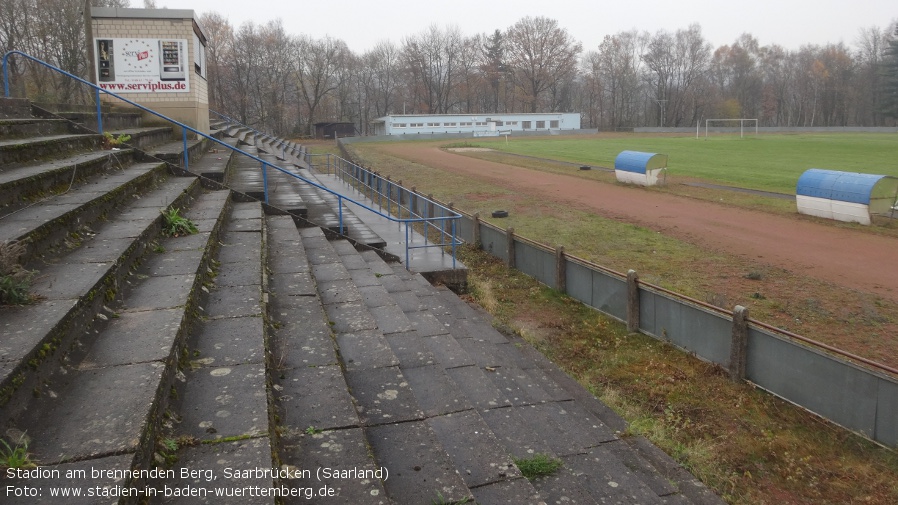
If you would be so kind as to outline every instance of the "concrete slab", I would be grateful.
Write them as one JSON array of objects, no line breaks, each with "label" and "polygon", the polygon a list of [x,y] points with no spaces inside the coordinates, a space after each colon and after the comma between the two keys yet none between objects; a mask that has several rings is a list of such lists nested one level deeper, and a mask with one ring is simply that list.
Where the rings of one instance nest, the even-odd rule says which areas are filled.
[{"label": "concrete slab", "polygon": [[377,328],[377,322],[365,306],[359,302],[342,303],[326,305],[325,308],[328,319],[332,323],[332,329],[337,333],[353,333],[365,330],[372,330]]},{"label": "concrete slab", "polygon": [[399,361],[400,368],[404,370],[410,368],[434,364],[436,359],[422,338],[414,331],[395,333],[385,337],[393,352]]},{"label": "concrete slab", "polygon": [[592,498],[602,503],[614,502],[619,503],[635,503],[658,504],[662,503],[662,499],[647,486],[628,468],[603,447],[592,448],[587,454],[577,454],[561,458],[565,466],[577,477],[579,486],[590,494]]},{"label": "concrete slab", "polygon": [[346,379],[353,396],[357,401],[357,409],[363,425],[372,426],[388,423],[400,423],[404,421],[423,419],[424,415],[419,406],[401,370],[397,367],[363,370],[346,370]]},{"label": "concrete slab", "polygon": [[434,316],[426,312],[415,312],[406,314],[412,324],[412,328],[416,330],[421,337],[428,337],[438,335],[445,335],[449,333],[447,325],[441,322]]},{"label": "concrete slab", "polygon": [[262,296],[260,284],[256,283],[242,286],[215,286],[208,294],[203,305],[204,315],[210,318],[231,317],[261,316],[262,312],[261,300]]},{"label": "concrete slab", "polygon": [[160,310],[120,313],[117,318],[112,319],[92,344],[88,353],[78,366],[82,369],[95,368],[125,364],[166,360],[173,352],[173,348],[184,321],[184,313],[182,309],[165,309]]},{"label": "concrete slab", "polygon": [[338,334],[336,339],[344,366],[347,370],[351,369],[356,370],[399,366],[399,361],[391,349],[382,332],[378,330],[367,330],[354,333]]},{"label": "concrete slab", "polygon": [[214,280],[216,286],[225,287],[259,285],[261,282],[262,269],[259,257],[254,259],[241,262],[230,263],[225,265],[223,264],[219,270],[218,274]]},{"label": "concrete slab", "polygon": [[[542,404],[522,407],[518,412],[534,431],[538,431],[557,456],[564,456],[583,453],[588,449],[618,439],[612,431],[573,402],[551,402]],[[540,429],[546,426],[553,426],[552,430]]]},{"label": "concrete slab", "polygon": [[269,277],[269,285],[272,292],[278,296],[295,296],[293,295],[306,296],[317,295],[317,288],[311,276],[311,272],[298,272],[296,273],[275,273]]},{"label": "concrete slab", "polygon": [[551,448],[542,438],[542,430],[553,428],[534,427],[523,418],[522,414],[527,415],[518,406],[481,411],[480,415],[500,442],[502,443],[506,450],[513,458],[520,459],[532,458],[537,454],[544,454],[554,457],[554,453]]},{"label": "concrete slab", "polygon": [[78,263],[70,265],[60,264],[51,265],[42,269],[39,275],[34,278],[31,284],[31,292],[47,300],[61,300],[77,298],[86,294],[95,288],[100,289],[99,280],[112,268],[112,263],[105,262],[103,263]]},{"label": "concrete slab", "polygon": [[477,409],[486,410],[511,405],[511,403],[501,391],[487,378],[486,373],[476,365],[450,368],[445,371],[458,388]]},{"label": "concrete slab", "polygon": [[146,262],[141,270],[149,275],[154,276],[187,275],[196,273],[197,267],[202,259],[205,251],[197,249],[189,250],[166,251],[166,253],[149,255]]},{"label": "concrete slab", "polygon": [[106,262],[111,263],[116,261],[134,247],[138,247],[132,238],[101,238],[98,236],[91,240],[85,242],[77,249],[66,256],[65,263],[101,263]]},{"label": "concrete slab", "polygon": [[268,433],[268,412],[265,367],[257,364],[244,365],[209,367],[199,367],[186,373],[187,380],[179,394],[181,407],[181,422],[176,429],[180,433],[194,437],[199,440],[216,440],[229,437],[248,436],[255,436]]},{"label": "concrete slab", "polygon": [[58,327],[64,320],[69,312],[74,309],[78,302],[75,298],[67,300],[42,300],[32,305],[8,307],[3,307],[3,317],[0,321],[0,333],[3,337],[0,341],[0,362],[15,362],[29,352],[49,333]]},{"label": "concrete slab", "polygon": [[579,475],[569,469],[562,467],[554,474],[536,479],[532,482],[534,486],[547,503],[553,504],[588,505],[603,505],[608,502],[595,500],[590,495],[588,491],[580,486],[580,479]]},{"label": "concrete slab", "polygon": [[473,497],[434,434],[428,423],[423,421],[383,425],[367,429],[368,438],[377,461],[389,471],[389,479],[385,480],[384,485],[390,498],[398,505],[417,505],[435,502],[441,498],[444,502],[461,502],[466,499],[473,501]]},{"label": "concrete slab", "polygon": [[520,472],[485,422],[473,411],[466,411],[442,416],[429,418],[428,422],[468,487],[471,488],[522,477]]},{"label": "concrete slab", "polygon": [[[336,364],[338,360],[333,340],[331,336],[331,327],[326,320],[316,299],[304,297],[297,299],[296,304],[289,311],[279,307],[277,314],[272,317],[275,324],[271,334],[271,348],[273,356],[274,367],[279,370],[303,367]],[[299,307],[299,302],[303,302],[303,308]]]},{"label": "concrete slab", "polygon": [[163,367],[158,363],[147,363],[78,371],[67,375],[67,385],[62,388],[51,384],[54,395],[43,396],[32,408],[30,416],[19,429],[26,431],[33,440],[29,449],[35,460],[49,465],[63,460],[86,459],[115,453],[134,452],[139,444],[141,435],[162,377]]},{"label": "concrete slab", "polygon": [[347,269],[342,263],[325,263],[325,264],[312,265],[312,273],[317,282],[323,283],[340,280],[348,280],[351,278]]},{"label": "concrete slab", "polygon": [[513,366],[497,366],[487,370],[486,375],[514,406],[529,405],[552,401],[552,396],[544,391],[536,381],[525,371]]},{"label": "concrete slab", "polygon": [[361,288],[371,286],[376,286],[383,287],[379,280],[374,273],[369,270],[364,270],[360,269],[358,270],[350,270],[350,274],[351,278],[357,287]]},{"label": "concrete slab", "polygon": [[198,326],[188,344],[188,348],[192,364],[207,367],[222,367],[243,364],[264,364],[265,357],[264,334],[264,321],[262,317],[235,317],[229,318],[211,319]]},{"label": "concrete slab", "polygon": [[398,306],[406,313],[426,310],[439,319],[439,314],[437,310],[432,310],[432,308],[426,305],[424,298],[431,298],[429,297],[420,297],[409,291],[407,292],[401,292],[393,293],[392,296]]},{"label": "concrete slab", "polygon": [[[270,488],[275,484],[270,476],[261,475],[258,479],[247,470],[272,468],[271,447],[268,437],[258,437],[239,441],[197,445],[182,449],[179,453],[179,460],[173,469],[177,478],[166,484],[163,491],[171,494],[158,501],[165,504],[190,504],[259,505],[272,503],[271,497],[251,496],[250,488]],[[226,478],[225,469],[231,469],[231,478]],[[215,488],[220,489],[221,496],[216,495]],[[190,492],[196,496],[187,496]]]},{"label": "concrete slab", "polygon": [[[380,477],[383,472],[370,457],[364,433],[361,429],[326,431],[312,435],[302,434],[282,439],[283,450],[281,456],[282,463],[295,468],[299,478],[289,480],[289,485],[295,489],[304,489],[298,498],[284,500],[288,504],[295,503],[325,505],[390,505],[394,503],[388,498]],[[325,486],[334,490],[334,496],[312,496],[311,491],[318,491]],[[328,471],[319,473],[319,469]],[[318,481],[318,475],[324,476]]]},{"label": "concrete slab", "polygon": [[377,322],[379,328],[385,335],[388,334],[411,331],[413,328],[412,324],[402,310],[396,304],[370,308],[368,309]]},{"label": "concrete slab", "polygon": [[633,472],[638,479],[644,484],[651,489],[654,494],[658,496],[666,496],[675,494],[679,491],[672,483],[646,460],[641,457],[625,440],[618,440],[601,445],[601,450],[606,451],[616,459],[627,469]]},{"label": "concrete slab", "polygon": [[124,301],[123,310],[149,310],[181,307],[185,305],[190,297],[195,279],[195,274],[157,277],[150,277],[139,282],[139,288],[129,292]]},{"label": "concrete slab", "polygon": [[376,307],[381,307],[391,305],[396,305],[395,301],[381,284],[374,285],[359,287],[359,291],[362,296],[362,300],[369,309]]},{"label": "concrete slab", "polygon": [[216,259],[223,265],[234,263],[240,263],[253,260],[258,261],[261,256],[261,235],[238,233],[228,233],[221,237],[218,254]]},{"label": "concrete slab", "polygon": [[425,337],[423,339],[436,358],[438,364],[444,368],[451,368],[475,365],[475,361],[461,348],[456,340],[449,335],[435,335],[437,336]]},{"label": "concrete slab", "polygon": [[275,396],[281,408],[281,425],[288,428],[292,433],[299,434],[310,427],[320,430],[340,429],[360,426],[360,422],[341,370],[337,364],[324,366],[300,368],[284,371],[276,381]]},{"label": "concrete slab", "polygon": [[[525,478],[520,478],[514,480],[497,482],[473,489],[475,503],[486,505],[547,505],[536,490]],[[576,505],[572,503],[569,505]]]},{"label": "concrete slab", "polygon": [[229,219],[225,227],[225,231],[230,232],[241,232],[260,233],[262,229],[262,219],[242,219],[244,220]]},{"label": "concrete slab", "polygon": [[318,286],[318,290],[322,303],[326,305],[331,304],[341,304],[349,302],[360,302],[362,298],[360,291],[350,280],[317,281]]},{"label": "concrete slab", "polygon": [[420,367],[405,369],[403,373],[420,407],[427,417],[437,416],[471,409],[472,406],[451,380],[441,367],[437,365],[428,365]]}]

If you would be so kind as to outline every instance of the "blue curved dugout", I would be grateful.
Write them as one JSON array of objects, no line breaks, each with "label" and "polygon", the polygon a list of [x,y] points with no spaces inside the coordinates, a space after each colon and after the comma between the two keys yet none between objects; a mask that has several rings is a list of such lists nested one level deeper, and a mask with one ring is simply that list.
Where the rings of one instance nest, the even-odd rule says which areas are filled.
[{"label": "blue curved dugout", "polygon": [[828,199],[869,205],[873,190],[877,183],[888,176],[880,175],[837,171],[812,168],[803,173],[797,184],[797,195]]},{"label": "blue curved dugout", "polygon": [[796,189],[796,201],[800,213],[840,220],[870,224],[872,214],[882,213],[890,211],[898,194],[898,179],[890,176],[819,169],[814,168],[806,171],[799,178]]},{"label": "blue curved dugout", "polygon": [[615,171],[618,181],[626,183],[632,183],[649,186],[664,182],[663,177],[659,179],[666,171],[667,159],[667,155],[662,154],[633,151],[623,151],[616,157],[614,165]]},{"label": "blue curved dugout", "polygon": [[619,170],[636,173],[645,174],[648,170],[660,168],[666,168],[667,156],[662,154],[631,151],[627,150],[619,153],[615,160],[614,170]]}]

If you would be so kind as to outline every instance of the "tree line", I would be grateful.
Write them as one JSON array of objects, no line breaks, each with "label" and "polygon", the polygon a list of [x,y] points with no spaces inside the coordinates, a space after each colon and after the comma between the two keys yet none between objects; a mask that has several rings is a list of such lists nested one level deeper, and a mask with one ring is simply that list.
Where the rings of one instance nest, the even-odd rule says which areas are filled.
[{"label": "tree line", "polygon": [[[852,47],[840,42],[790,50],[774,44],[763,46],[750,34],[742,34],[731,44],[714,49],[696,24],[675,31],[643,32],[632,30],[606,36],[598,47],[587,49],[553,18],[525,16],[511,26],[486,34],[464,35],[458,27],[432,25],[397,42],[383,40],[364,53],[354,53],[341,39],[287,33],[280,19],[260,25],[248,21],[237,28],[219,13],[204,13],[199,19],[208,37],[207,60],[210,107],[250,125],[282,135],[310,134],[315,122],[352,121],[361,135],[368,133],[370,120],[389,114],[424,113],[581,112],[583,127],[610,130],[647,126],[693,126],[708,118],[758,118],[761,126],[892,126],[898,117],[898,24],[861,29]],[[94,68],[88,64],[83,16],[84,2],[77,0],[4,0],[0,5],[0,43],[5,50],[19,49],[85,78]],[[91,96],[64,80],[34,69],[12,68],[19,90],[40,101],[75,102],[91,100]],[[94,6],[127,6],[128,0],[90,0]]]}]

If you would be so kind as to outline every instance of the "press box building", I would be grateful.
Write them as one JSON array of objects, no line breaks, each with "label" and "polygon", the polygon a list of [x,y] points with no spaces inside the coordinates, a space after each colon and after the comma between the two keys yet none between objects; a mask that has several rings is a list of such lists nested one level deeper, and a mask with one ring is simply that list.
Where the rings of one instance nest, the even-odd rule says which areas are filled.
[{"label": "press box building", "polygon": [[441,134],[448,133],[468,133],[474,136],[494,136],[519,132],[550,132],[565,130],[577,130],[581,128],[580,113],[537,113],[497,114],[396,114],[377,118],[371,122],[375,135]]}]

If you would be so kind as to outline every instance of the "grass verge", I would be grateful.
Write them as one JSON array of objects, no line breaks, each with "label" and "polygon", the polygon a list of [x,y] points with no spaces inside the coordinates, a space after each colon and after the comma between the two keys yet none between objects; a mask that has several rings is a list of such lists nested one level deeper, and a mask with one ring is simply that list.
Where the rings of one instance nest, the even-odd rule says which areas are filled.
[{"label": "grass verge", "polygon": [[630,429],[623,436],[644,436],[663,449],[731,504],[839,504],[851,503],[898,504],[898,455],[746,384],[732,384],[721,368],[705,363],[664,343],[640,334],[627,334],[624,326],[506,266],[488,254],[469,247],[461,248],[461,260],[469,267],[470,299],[484,306],[502,323],[516,331],[626,419]]}]

